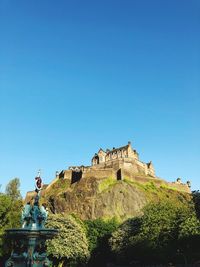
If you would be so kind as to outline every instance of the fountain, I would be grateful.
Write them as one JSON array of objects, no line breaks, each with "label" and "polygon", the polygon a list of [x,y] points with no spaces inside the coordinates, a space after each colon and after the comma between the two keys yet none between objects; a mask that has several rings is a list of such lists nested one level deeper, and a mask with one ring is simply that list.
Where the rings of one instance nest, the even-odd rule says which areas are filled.
[{"label": "fountain", "polygon": [[42,186],[42,180],[40,176],[40,172],[39,171],[37,177],[35,178],[36,182],[35,197],[29,202],[25,205],[22,214],[22,227],[18,229],[7,229],[7,237],[12,240],[13,246],[13,250],[9,259],[5,262],[5,267],[37,267],[50,266],[50,262],[47,256],[45,243],[47,239],[52,239],[58,232],[58,230],[45,228],[45,224],[47,217],[48,213],[44,206],[39,203]]}]

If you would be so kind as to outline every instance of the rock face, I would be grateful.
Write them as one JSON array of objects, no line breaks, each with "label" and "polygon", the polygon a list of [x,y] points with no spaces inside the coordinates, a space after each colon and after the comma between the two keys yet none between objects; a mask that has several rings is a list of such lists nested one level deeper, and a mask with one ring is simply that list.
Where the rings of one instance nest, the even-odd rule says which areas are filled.
[{"label": "rock face", "polygon": [[129,184],[122,181],[123,182],[117,183],[110,188],[110,189],[105,191],[100,194],[98,198],[94,201],[94,212],[93,217],[96,218],[102,217],[107,218],[109,218],[113,216],[121,219],[125,219],[129,217],[137,216],[137,215],[141,214],[141,210],[146,203],[147,201],[145,194],[135,187]]},{"label": "rock face", "polygon": [[178,191],[166,186],[162,181],[158,180],[159,184],[155,184],[155,178],[149,179],[151,178],[140,177],[141,181],[143,178],[143,183],[137,181],[132,179],[116,180],[110,178],[98,179],[91,177],[71,184],[68,179],[61,179],[57,178],[47,190],[43,192],[42,201],[46,203],[50,210],[54,213],[66,213],[70,214],[73,213],[77,215],[82,219],[94,219],[101,218],[108,219],[114,217],[122,221],[135,216],[142,214],[142,209],[149,201],[157,201],[165,199],[173,199],[178,202],[185,202],[190,198],[190,194],[184,192]]},{"label": "rock face", "polygon": [[[47,193],[45,197],[52,212],[59,213],[63,212],[70,213],[75,213],[82,219],[86,219],[107,218],[116,217],[120,219],[124,219],[135,216],[140,214],[142,208],[147,202],[147,200],[144,193],[136,187],[124,181],[115,181],[111,179],[105,179],[97,180],[94,178],[87,178],[89,179],[81,180],[73,185],[67,185],[64,180],[65,185],[62,193],[55,194],[51,194],[56,191],[53,188]],[[57,186],[55,182],[54,188]]]}]

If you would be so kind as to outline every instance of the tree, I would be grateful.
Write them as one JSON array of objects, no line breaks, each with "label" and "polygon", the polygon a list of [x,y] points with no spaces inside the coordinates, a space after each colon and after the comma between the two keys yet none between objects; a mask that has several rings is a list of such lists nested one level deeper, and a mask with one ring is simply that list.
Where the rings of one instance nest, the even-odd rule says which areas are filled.
[{"label": "tree", "polygon": [[20,200],[13,201],[10,196],[6,195],[7,194],[0,193],[0,257],[4,256],[8,254],[9,254],[9,247],[7,247],[8,243],[9,242],[5,242],[5,230],[8,229],[12,228],[16,228],[20,227],[20,220],[22,204],[22,201]]},{"label": "tree", "polygon": [[7,184],[5,192],[8,196],[10,196],[12,200],[18,200],[22,198],[20,192],[20,182],[19,178],[15,178],[13,179]]},{"label": "tree", "polygon": [[11,199],[7,196],[1,193],[0,196],[0,256],[1,258],[4,254],[3,243],[4,245],[4,238],[5,230],[9,225],[9,213],[11,209]]},{"label": "tree", "polygon": [[198,259],[199,259],[200,236],[200,222],[197,218],[195,214],[191,214],[191,216],[185,219],[179,226],[178,246],[178,251],[180,255],[184,256],[184,259],[186,259],[186,261],[194,262]]},{"label": "tree", "polygon": [[6,229],[15,228],[21,227],[20,226],[21,222],[20,224],[21,210],[23,205],[19,187],[20,186],[20,182],[18,178],[15,178],[9,182],[6,188],[6,193],[0,193],[0,258],[5,256],[9,254],[10,250],[9,242],[6,239],[5,232],[6,234]]},{"label": "tree", "polygon": [[[183,251],[185,243],[183,241],[183,237],[186,237],[187,232],[191,238],[191,235],[199,233],[198,226],[199,224],[193,208],[189,205],[178,204],[171,201],[165,201],[161,202],[148,204],[144,209],[144,214],[140,218],[130,219],[119,227],[116,232],[114,232],[110,241],[111,248],[116,257],[117,260],[128,263],[134,261],[142,263],[166,263],[170,261],[175,260],[177,252],[181,248]],[[183,257],[176,260],[183,260]]]},{"label": "tree", "polygon": [[192,198],[195,208],[196,214],[198,219],[200,219],[200,191],[198,190],[194,191],[192,191]]},{"label": "tree", "polygon": [[151,244],[152,248],[162,248],[170,242],[178,238],[178,228],[181,223],[192,213],[189,207],[180,204],[178,205],[173,202],[169,201],[164,201],[156,203],[152,203],[148,205],[144,208],[144,214],[142,220],[141,232],[144,238],[148,238],[148,240]]},{"label": "tree", "polygon": [[191,236],[198,235],[200,234],[200,222],[194,214],[191,214],[191,216],[187,218],[180,224],[179,229],[179,239]]},{"label": "tree", "polygon": [[61,215],[56,215],[50,214],[47,223],[47,227],[50,228],[59,229],[59,233],[54,239],[47,242],[47,250],[49,255],[53,258],[54,262],[60,266],[69,266],[73,264],[78,264],[78,266],[88,261],[89,256],[88,243],[86,236],[86,232],[83,224],[73,216],[68,216],[60,214]]},{"label": "tree", "polygon": [[114,232],[117,228],[119,224],[115,219],[107,220],[99,219],[95,219],[97,220],[89,220],[85,221],[85,225],[87,230],[87,236],[89,243],[89,248],[91,255],[89,263],[89,266],[104,266],[105,262],[109,260],[110,256],[110,249],[108,243],[108,241],[111,236],[112,232]]},{"label": "tree", "polygon": [[91,252],[99,246],[102,241],[102,239],[109,237],[110,239],[112,232],[116,230],[119,224],[118,223],[115,219],[108,220],[106,221],[102,219],[97,219],[95,220],[87,220],[84,222],[86,227],[87,233],[87,237],[89,241],[89,248],[90,252]]},{"label": "tree", "polygon": [[119,258],[123,258],[125,255],[126,254],[127,246],[130,242],[130,238],[139,235],[141,226],[141,218],[131,218],[126,221],[117,228],[117,230],[112,233],[112,236],[109,241],[109,244],[112,250],[117,256]]}]

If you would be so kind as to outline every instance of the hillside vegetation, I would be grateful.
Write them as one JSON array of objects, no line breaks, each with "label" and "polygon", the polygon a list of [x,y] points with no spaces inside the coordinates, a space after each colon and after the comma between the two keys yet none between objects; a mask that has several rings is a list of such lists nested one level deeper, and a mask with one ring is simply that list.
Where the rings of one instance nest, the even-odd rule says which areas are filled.
[{"label": "hillside vegetation", "polygon": [[112,178],[98,179],[90,177],[91,178],[83,179],[75,183],[71,184],[69,180],[65,179],[59,179],[52,184],[44,195],[42,201],[46,203],[52,213],[59,213],[76,214],[82,219],[94,219],[101,218],[106,219],[115,218],[121,221],[123,221],[129,218],[141,215],[143,207],[149,202],[162,201],[170,199],[175,203],[184,203],[187,205],[190,201],[191,195],[187,193],[181,192],[172,187],[169,187],[164,184],[158,187],[154,183],[152,177],[147,183],[141,183],[132,179],[126,178],[123,180],[116,180]]},{"label": "hillside vegetation", "polygon": [[[149,178],[149,182],[143,183],[128,178],[118,181],[111,178],[103,179],[88,178],[72,184],[66,179],[56,179],[48,188],[42,199],[55,214],[49,213],[46,227],[52,227],[60,230],[58,235],[54,240],[47,242],[47,251],[54,267],[64,267],[68,266],[79,267],[105,267],[109,265],[114,266],[153,266],[161,264],[167,266],[171,263],[177,265],[196,264],[199,260],[200,232],[200,204],[200,192],[196,191],[191,194],[176,191],[173,187],[168,188],[166,184],[160,184],[160,188]],[[0,231],[0,266],[3,265],[12,250],[12,245],[6,239],[6,228],[20,227],[20,217],[22,202],[19,191],[19,181],[15,178],[9,184],[5,193],[0,193],[0,216],[1,220]],[[31,192],[28,197],[34,196]]]}]

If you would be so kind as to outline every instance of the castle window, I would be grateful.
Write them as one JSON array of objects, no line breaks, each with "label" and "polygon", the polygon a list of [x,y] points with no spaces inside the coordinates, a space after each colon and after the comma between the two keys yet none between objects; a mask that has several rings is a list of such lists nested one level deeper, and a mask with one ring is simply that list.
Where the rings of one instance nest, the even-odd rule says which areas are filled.
[{"label": "castle window", "polygon": [[95,156],[94,161],[94,165],[99,164],[99,157],[97,156]]}]

